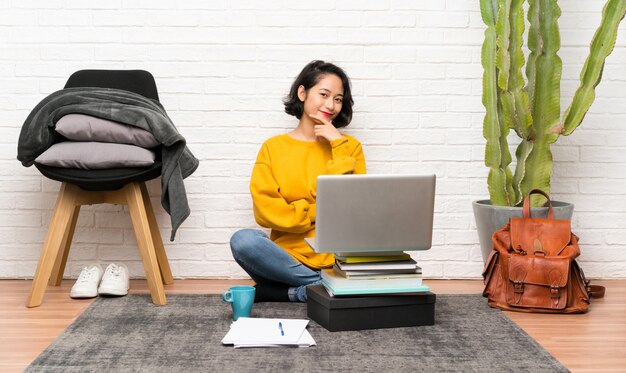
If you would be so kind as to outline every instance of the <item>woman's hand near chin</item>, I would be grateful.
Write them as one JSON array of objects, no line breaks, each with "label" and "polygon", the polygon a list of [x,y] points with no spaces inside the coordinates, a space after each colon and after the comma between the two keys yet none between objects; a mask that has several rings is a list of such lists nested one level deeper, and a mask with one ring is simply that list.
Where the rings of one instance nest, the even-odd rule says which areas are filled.
[{"label": "woman's hand near chin", "polygon": [[334,127],[331,120],[322,114],[314,114],[309,116],[313,119],[315,126],[314,131],[318,139],[323,138],[330,142],[339,139],[343,137],[341,133]]}]

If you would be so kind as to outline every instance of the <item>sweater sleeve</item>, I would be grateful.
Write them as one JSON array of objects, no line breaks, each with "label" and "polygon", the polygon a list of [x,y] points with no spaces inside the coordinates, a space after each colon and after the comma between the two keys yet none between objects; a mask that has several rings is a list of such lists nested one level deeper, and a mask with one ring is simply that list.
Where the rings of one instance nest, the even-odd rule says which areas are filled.
[{"label": "sweater sleeve", "polygon": [[335,140],[330,143],[332,148],[332,159],[328,161],[327,168],[329,174],[349,174],[351,173],[362,174],[366,173],[366,166],[361,144],[357,141],[357,146],[352,149],[348,140],[345,136],[340,139]]},{"label": "sweater sleeve", "polygon": [[[307,200],[301,199],[290,202],[286,201],[280,193],[280,186],[274,179],[268,152],[265,146],[263,145],[253,169],[251,180],[250,189],[253,201],[253,206],[255,219],[258,224],[264,227],[286,232],[295,233],[302,233],[306,232],[312,228],[315,217],[315,205],[311,206]],[[308,215],[310,210],[313,216]]]}]

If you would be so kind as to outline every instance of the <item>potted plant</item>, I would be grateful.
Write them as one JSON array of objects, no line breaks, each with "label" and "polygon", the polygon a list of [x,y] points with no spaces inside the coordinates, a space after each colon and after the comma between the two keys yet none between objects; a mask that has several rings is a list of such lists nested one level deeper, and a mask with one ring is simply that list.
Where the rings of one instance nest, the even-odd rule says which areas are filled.
[{"label": "potted plant", "polygon": [[[600,81],[606,57],[612,52],[615,43],[618,27],[626,12],[626,0],[607,0],[602,12],[602,20],[591,41],[589,54],[580,74],[580,84],[569,106],[561,118],[560,99],[560,83],[562,63],[557,53],[560,47],[560,38],[557,20],[560,15],[560,9],[556,0],[529,0],[527,16],[530,26],[528,33],[528,47],[530,51],[525,69],[526,82],[522,73],[525,61],[522,49],[525,24],[524,17],[523,0],[480,0],[481,16],[487,27],[482,48],[481,62],[484,69],[482,100],[486,110],[483,126],[483,135],[486,139],[485,164],[490,168],[487,181],[490,199],[472,203],[484,260],[492,248],[491,235],[513,216],[521,216],[521,203],[531,189],[540,189],[550,194],[550,179],[553,163],[550,145],[556,141],[560,135],[569,135],[579,126],[595,98],[594,89]],[[511,129],[520,139],[516,151],[516,165],[513,173],[509,166],[512,160],[507,138]],[[572,219],[573,205],[554,201],[552,206],[558,206],[555,217]],[[532,195],[532,206],[543,206],[546,198]]]}]

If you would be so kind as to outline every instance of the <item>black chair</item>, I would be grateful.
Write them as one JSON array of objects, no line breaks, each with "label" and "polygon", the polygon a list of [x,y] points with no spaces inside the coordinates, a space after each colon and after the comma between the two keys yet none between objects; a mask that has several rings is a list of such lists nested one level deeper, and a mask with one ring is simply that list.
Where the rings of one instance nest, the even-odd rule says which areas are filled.
[{"label": "black chair", "polygon": [[[35,164],[45,177],[62,182],[41,254],[27,303],[28,308],[41,305],[47,285],[60,286],[81,205],[107,203],[128,205],[135,234],[144,266],[153,304],[166,305],[166,299],[163,284],[173,284],[173,279],[145,182],[161,175],[161,164],[157,148],[157,161],[152,166],[140,168],[125,168],[101,170],[84,170],[59,168]],[[64,88],[81,87],[96,87],[122,89],[140,94],[146,97],[158,100],[157,88],[153,77],[149,72],[141,70],[81,70],[71,75]]]}]

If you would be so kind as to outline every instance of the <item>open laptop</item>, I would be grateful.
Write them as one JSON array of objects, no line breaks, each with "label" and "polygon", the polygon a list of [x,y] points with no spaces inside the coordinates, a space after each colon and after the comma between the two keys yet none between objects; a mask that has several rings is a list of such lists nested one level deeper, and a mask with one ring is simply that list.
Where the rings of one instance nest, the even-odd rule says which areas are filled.
[{"label": "open laptop", "polygon": [[362,175],[320,175],[317,180],[316,215],[316,237],[304,239],[316,253],[345,253],[425,250],[431,247],[432,238],[435,186],[436,175],[384,175],[364,174]]}]

